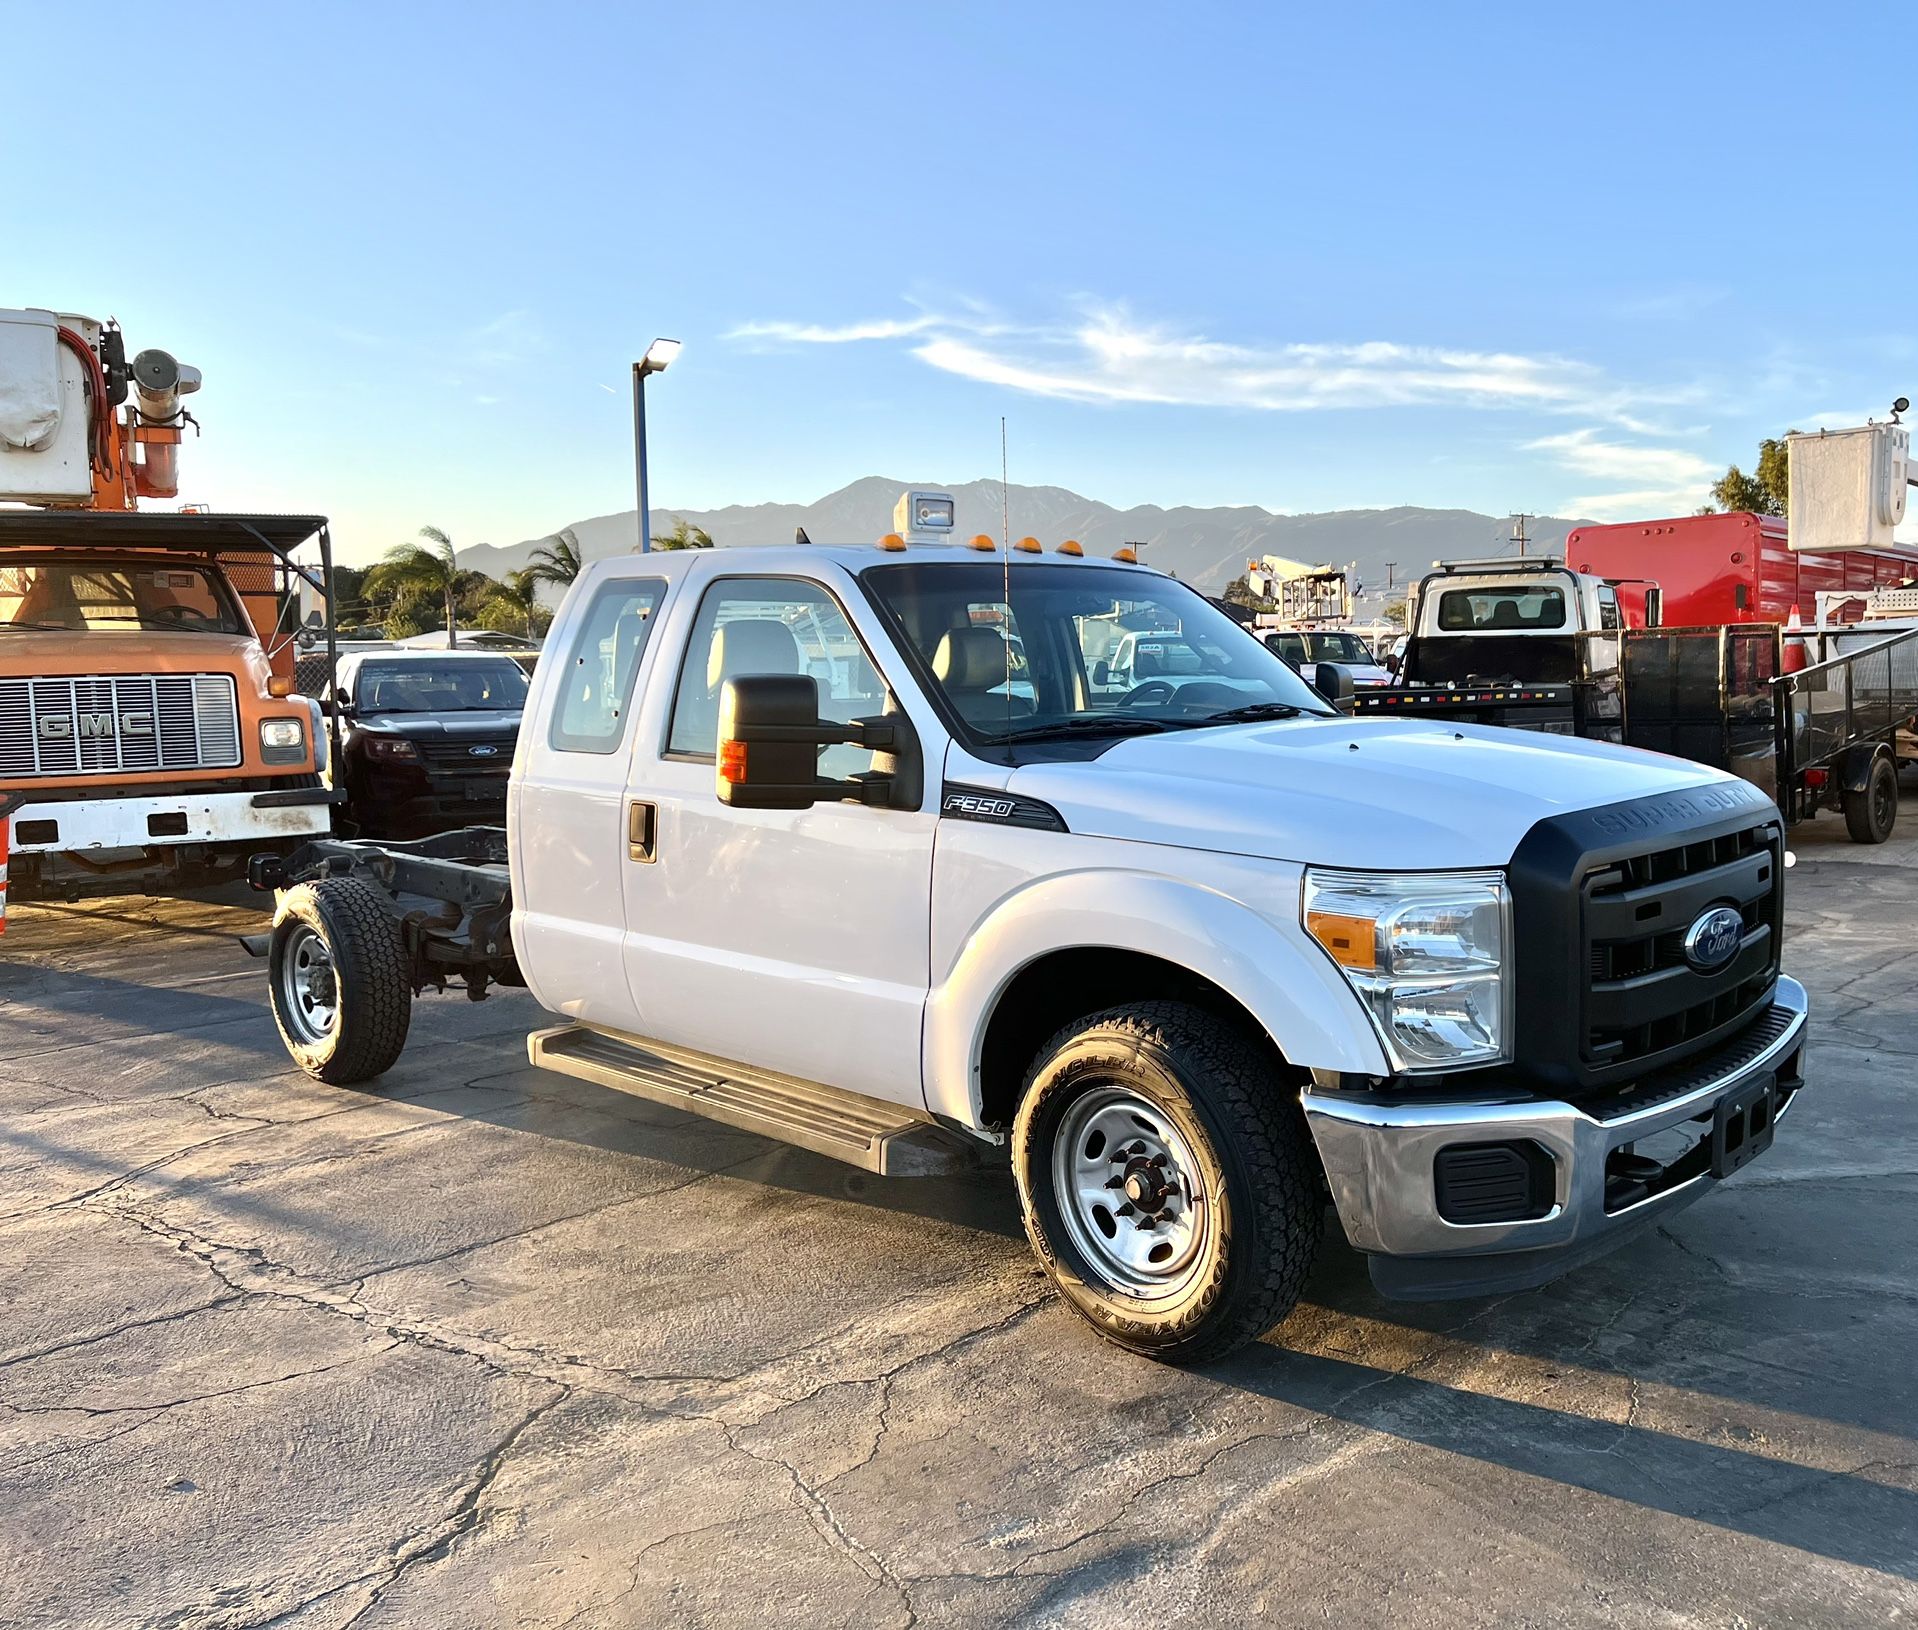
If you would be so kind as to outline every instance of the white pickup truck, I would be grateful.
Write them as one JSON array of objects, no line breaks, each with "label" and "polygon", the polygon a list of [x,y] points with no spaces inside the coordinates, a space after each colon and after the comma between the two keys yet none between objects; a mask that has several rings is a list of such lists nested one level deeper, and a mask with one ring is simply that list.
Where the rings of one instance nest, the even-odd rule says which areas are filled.
[{"label": "white pickup truck", "polygon": [[[534,677],[510,781],[508,824],[404,844],[324,840],[253,866],[254,885],[279,891],[273,929],[249,947],[268,957],[273,1010],[295,1060],[325,1082],[364,1081],[395,1062],[419,991],[522,983],[560,1021],[529,1038],[532,1062],[901,1177],[1009,1153],[1029,1239],[1071,1305],[1118,1345],[1182,1363],[1216,1356],[1270,1328],[1300,1296],[1329,1207],[1389,1295],[1472,1296],[1542,1283],[1670,1212],[1761,1153],[1800,1086],[1807,996],[1779,967],[1785,858],[1778,810],[1746,782],[1689,763],[1597,744],[1409,719],[1349,719],[1196,593],[1154,570],[1062,552],[1000,554],[887,540],[877,548],[791,547],[621,557],[592,564],[568,593]],[[1175,631],[1203,669],[1113,692],[1092,679],[1115,626]]]}]

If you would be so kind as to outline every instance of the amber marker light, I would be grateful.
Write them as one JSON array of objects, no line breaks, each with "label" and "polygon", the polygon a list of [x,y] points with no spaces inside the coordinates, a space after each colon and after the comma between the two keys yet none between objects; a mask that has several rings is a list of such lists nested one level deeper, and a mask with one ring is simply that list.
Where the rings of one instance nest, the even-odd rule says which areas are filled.
[{"label": "amber marker light", "polygon": [[898,533],[888,533],[877,540],[876,548],[886,552],[902,552],[908,547],[903,539]]},{"label": "amber marker light", "polygon": [[1320,943],[1335,962],[1347,967],[1369,971],[1376,969],[1375,921],[1370,918],[1330,912],[1308,911],[1305,921],[1307,930]]},{"label": "amber marker light", "polygon": [[1083,555],[1083,548],[1077,540],[1067,539],[1058,546],[1056,552],[1063,555],[1078,557]]},{"label": "amber marker light", "polygon": [[718,754],[718,774],[722,780],[735,784],[743,783],[747,777],[747,743],[733,739],[728,739],[720,742]]},{"label": "amber marker light", "polygon": [[996,546],[989,535],[981,534],[971,539],[968,546],[976,551],[989,552],[994,550]]}]

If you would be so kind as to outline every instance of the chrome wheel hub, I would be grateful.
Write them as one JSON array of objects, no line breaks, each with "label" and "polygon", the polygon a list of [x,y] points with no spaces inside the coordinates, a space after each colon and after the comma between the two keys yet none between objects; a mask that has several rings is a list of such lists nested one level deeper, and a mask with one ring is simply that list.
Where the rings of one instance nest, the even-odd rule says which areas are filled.
[{"label": "chrome wheel hub", "polygon": [[338,976],[328,946],[318,933],[303,924],[293,930],[282,960],[279,982],[282,1012],[289,1026],[308,1044],[322,1042],[331,1035],[338,1021]]},{"label": "chrome wheel hub", "polygon": [[1127,1295],[1143,1299],[1168,1298],[1183,1290],[1197,1268],[1211,1224],[1197,1162],[1188,1143],[1164,1113],[1142,1096],[1126,1088],[1107,1086],[1085,1090],[1065,1111],[1053,1146],[1052,1175],[1058,1207],[1072,1242],[1096,1273]]}]

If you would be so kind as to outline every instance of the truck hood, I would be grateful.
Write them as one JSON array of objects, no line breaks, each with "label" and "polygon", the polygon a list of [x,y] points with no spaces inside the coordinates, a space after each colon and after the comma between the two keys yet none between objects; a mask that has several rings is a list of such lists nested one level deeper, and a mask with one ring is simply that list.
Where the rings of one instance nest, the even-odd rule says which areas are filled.
[{"label": "truck hood", "polygon": [[92,631],[0,629],[0,671],[48,676],[251,671],[256,643],[250,635],[139,630]]},{"label": "truck hood", "polygon": [[384,735],[400,736],[415,741],[496,741],[517,731],[522,718],[521,710],[483,709],[439,714],[405,713],[377,713],[357,716],[352,722],[356,729]]},{"label": "truck hood", "polygon": [[1303,719],[1126,738],[1093,760],[1026,765],[1013,770],[1007,790],[1051,804],[1075,833],[1362,869],[1438,869],[1504,865],[1533,823],[1558,813],[1737,780],[1720,772],[1664,755],[1511,729],[1412,720]]}]

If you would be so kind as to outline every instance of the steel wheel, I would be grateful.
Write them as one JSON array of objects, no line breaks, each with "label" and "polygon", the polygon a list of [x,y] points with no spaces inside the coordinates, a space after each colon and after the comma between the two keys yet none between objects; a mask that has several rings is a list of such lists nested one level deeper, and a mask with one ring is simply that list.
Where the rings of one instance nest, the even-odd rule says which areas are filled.
[{"label": "steel wheel", "polygon": [[1060,1215],[1079,1253],[1113,1287],[1141,1300],[1168,1297],[1182,1292],[1200,1260],[1211,1225],[1198,1160],[1171,1120],[1145,1097],[1114,1085],[1085,1090],[1065,1109],[1053,1146],[1052,1177]]},{"label": "steel wheel", "polygon": [[310,1045],[328,1040],[337,1025],[339,1014],[338,976],[330,949],[320,934],[305,924],[298,924],[291,935],[280,964],[280,1010],[290,1028],[296,1032],[299,1040]]}]

